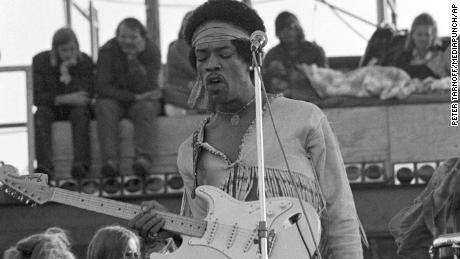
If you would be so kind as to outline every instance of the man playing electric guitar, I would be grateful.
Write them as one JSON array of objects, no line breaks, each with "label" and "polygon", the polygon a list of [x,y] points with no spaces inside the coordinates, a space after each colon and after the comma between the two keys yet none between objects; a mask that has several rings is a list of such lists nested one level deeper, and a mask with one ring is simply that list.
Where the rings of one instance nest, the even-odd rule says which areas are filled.
[{"label": "man playing electric guitar", "polygon": [[[197,82],[192,91],[189,101],[196,109],[208,109],[214,113],[180,146],[178,153],[178,168],[184,182],[183,213],[197,219],[208,217],[208,201],[201,185],[214,186],[240,201],[258,200],[256,136],[255,132],[254,75],[251,66],[252,57],[249,37],[255,31],[266,31],[263,22],[254,10],[239,1],[208,1],[197,8],[189,19],[184,32],[186,41],[191,45],[190,61],[197,71]],[[266,193],[266,197],[296,197],[295,188],[299,191],[301,199],[312,206],[321,219],[322,233],[318,251],[304,251],[305,257],[316,258],[320,251],[322,258],[343,258],[358,259],[363,257],[360,239],[359,222],[338,144],[326,117],[318,107],[307,102],[293,100],[278,96],[267,95],[263,102],[263,119]],[[161,228],[168,222],[154,210],[164,209],[159,203],[152,201],[143,204],[144,210],[130,221],[129,225],[145,239],[161,239],[176,235]],[[207,246],[212,248],[183,258],[206,257],[213,258],[208,253],[218,253],[234,245],[232,233],[238,233],[239,225],[225,226],[219,225],[216,218],[215,223],[209,222],[206,228],[210,233],[201,244],[196,244],[197,250]],[[219,227],[226,227],[229,235],[225,244],[212,246]],[[229,207],[214,205],[212,213],[230,217],[234,214]],[[275,135],[280,136],[292,176],[290,175]],[[276,133],[270,122],[269,104],[276,124]],[[189,245],[194,245],[195,239],[183,240]],[[282,249],[275,240],[273,251]],[[298,238],[308,239],[299,229]],[[290,216],[289,223],[297,221]]]}]

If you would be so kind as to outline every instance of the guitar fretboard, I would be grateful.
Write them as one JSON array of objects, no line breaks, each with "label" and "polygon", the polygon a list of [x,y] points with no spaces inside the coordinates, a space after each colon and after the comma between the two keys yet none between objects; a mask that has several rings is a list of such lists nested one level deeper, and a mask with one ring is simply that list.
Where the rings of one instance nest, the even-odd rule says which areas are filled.
[{"label": "guitar fretboard", "polygon": [[[53,196],[51,198],[52,201],[63,204],[111,216],[128,220],[132,219],[137,215],[142,212],[141,207],[138,205],[126,203],[104,198],[97,197],[87,194],[74,192],[58,188],[54,188]],[[206,229],[207,222],[205,221],[181,216],[167,212],[155,211],[164,218],[166,222],[163,229],[190,236],[199,237],[203,236]]]}]

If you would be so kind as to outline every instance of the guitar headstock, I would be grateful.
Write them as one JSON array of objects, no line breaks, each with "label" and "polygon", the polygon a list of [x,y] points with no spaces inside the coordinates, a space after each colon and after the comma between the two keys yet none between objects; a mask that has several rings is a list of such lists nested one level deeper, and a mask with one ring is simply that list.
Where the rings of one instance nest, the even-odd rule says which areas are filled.
[{"label": "guitar headstock", "polygon": [[40,174],[18,175],[16,168],[10,165],[4,165],[0,164],[0,190],[2,190],[13,197],[28,204],[33,203],[42,204],[46,202],[50,201],[53,194],[54,188],[48,187],[48,176],[45,174]]}]

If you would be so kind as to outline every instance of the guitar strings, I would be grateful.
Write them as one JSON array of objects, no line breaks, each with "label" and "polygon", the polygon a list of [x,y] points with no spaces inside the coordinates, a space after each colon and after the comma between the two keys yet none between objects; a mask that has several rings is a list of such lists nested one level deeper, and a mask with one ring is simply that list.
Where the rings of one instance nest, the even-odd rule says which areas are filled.
[{"label": "guitar strings", "polygon": [[[82,206],[82,207],[94,207],[94,210],[104,211],[110,210],[118,214],[123,214],[125,219],[129,220],[137,214],[133,212],[141,212],[140,206],[132,204],[119,202],[114,200],[96,197],[82,193],[76,193],[69,191],[57,189],[65,199],[69,203]],[[165,212],[161,212],[169,217],[178,219],[179,221],[191,223],[197,225],[204,221],[208,223],[208,226],[212,224],[217,224],[217,228],[216,232],[224,235],[228,235],[235,231],[235,225],[225,224],[219,222],[215,223],[211,221],[199,220],[185,217],[171,213]],[[234,242],[241,242],[245,243],[249,240],[255,239],[257,236],[257,225],[253,229],[243,228],[237,225],[236,234],[244,239],[238,238]],[[79,201],[82,199],[87,202],[86,206],[76,201],[77,197]],[[101,207],[101,200],[106,203]],[[92,203],[91,206],[87,203]],[[192,227],[191,231],[193,231]]]},{"label": "guitar strings", "polygon": [[[105,211],[110,210],[115,213],[124,215],[123,218],[128,220],[135,216],[134,211],[141,212],[140,206],[115,201],[108,199],[104,199],[104,204],[105,205],[101,206],[100,198],[85,194],[81,193],[76,193],[69,191],[65,191],[60,190],[61,195],[65,197],[65,202],[73,204],[78,207],[82,206],[83,208],[92,207],[97,211]],[[199,224],[199,222],[205,220],[199,220],[185,217],[173,214],[169,215],[169,213],[161,212],[159,213],[164,213],[181,221],[185,221],[191,223]],[[219,223],[221,222],[217,222],[218,228],[223,230],[227,232],[233,231],[234,225]],[[254,230],[238,227],[238,232],[248,237],[254,234]],[[82,199],[86,202],[86,204],[82,204],[76,201],[75,198]],[[208,225],[215,223],[207,221]]]},{"label": "guitar strings", "polygon": [[[104,203],[104,206],[100,206],[101,202],[101,198],[96,197],[83,193],[74,193],[70,191],[57,189],[58,197],[53,196],[52,200],[56,202],[73,205],[78,208],[93,208],[94,211],[106,211],[111,210],[115,211],[118,215],[123,214],[125,219],[130,219],[134,215],[133,211],[141,212],[140,206],[127,203],[123,203],[107,199],[103,199]],[[249,250],[256,245],[254,241],[257,237],[255,230],[251,231],[244,231],[249,229],[238,228],[234,235],[232,243],[230,247],[239,246]],[[219,239],[228,241],[230,233],[234,231],[234,226],[226,224],[218,223],[218,227],[216,231],[216,236],[212,239]],[[182,218],[182,221],[197,221],[197,220],[180,216],[176,216]],[[82,200],[86,203],[77,202]],[[202,239],[206,238],[204,235]],[[104,213],[109,215],[108,213]]]},{"label": "guitar strings", "polygon": [[[140,206],[136,205],[119,202],[108,199],[103,200],[105,203],[103,207],[100,206],[100,198],[81,193],[65,192],[61,191],[64,200],[69,203],[79,205],[83,207],[94,207],[94,210],[112,210],[119,214],[123,214],[125,219],[131,219],[135,214],[132,212],[141,212]],[[215,233],[217,233],[214,239],[221,237],[221,239],[228,239],[232,232],[235,232],[232,246],[236,246],[249,247],[246,249],[250,249],[254,244],[253,240],[258,239],[257,235],[256,226],[253,230],[239,227],[235,230],[234,225],[225,224],[217,222],[217,228]],[[198,222],[196,219],[183,217],[174,214],[170,214],[174,217],[179,218],[183,221]],[[75,198],[83,199],[87,202],[86,206],[77,202]],[[207,221],[208,225],[215,223]],[[205,236],[200,238],[206,238]],[[87,203],[92,203],[91,205]]]},{"label": "guitar strings", "polygon": [[[75,204],[76,208],[82,206],[83,208],[92,207],[97,211],[105,211],[110,210],[118,214],[123,214],[125,219],[130,219],[136,215],[133,211],[141,212],[140,206],[136,205],[119,202],[108,199],[103,199],[104,203],[100,203],[101,198],[96,197],[92,197],[91,195],[80,193],[76,193],[68,191],[59,190],[61,196],[65,197],[65,201],[62,202],[66,203]],[[160,212],[172,217],[177,218],[181,221],[186,221],[192,223],[199,224],[199,222],[205,220],[199,220],[185,217],[177,215],[170,213]],[[255,227],[253,231],[252,229],[238,227],[238,234],[243,234],[248,237],[254,235]],[[218,228],[223,230],[229,232],[233,231],[235,225],[226,224],[217,222]],[[74,198],[83,199],[87,204],[82,204],[78,202]],[[207,221],[208,226],[215,223],[211,221]],[[89,203],[93,203],[91,207]],[[102,207],[101,204],[105,204]]]},{"label": "guitar strings", "polygon": [[[140,206],[127,203],[123,203],[108,199],[93,197],[90,195],[83,193],[75,193],[67,190],[55,189],[59,196],[50,198],[53,201],[72,205],[78,208],[93,208],[92,210],[101,212],[111,210],[115,211],[118,215],[123,214],[125,219],[130,219],[134,215],[133,211],[141,212]],[[249,250],[255,245],[254,240],[257,238],[255,230],[247,232],[244,228],[238,228],[233,236],[233,240],[230,247],[239,246]],[[234,226],[220,223],[217,223],[219,226],[216,232],[217,234],[213,239],[219,238],[228,242],[230,233],[234,232]],[[198,221],[195,219],[178,216],[184,221]],[[100,206],[101,200],[104,202],[104,206]],[[83,203],[78,202],[78,200],[82,201]],[[204,235],[202,239],[206,238]],[[177,215],[173,214],[171,215],[175,216]],[[108,213],[104,213],[109,215]]]}]

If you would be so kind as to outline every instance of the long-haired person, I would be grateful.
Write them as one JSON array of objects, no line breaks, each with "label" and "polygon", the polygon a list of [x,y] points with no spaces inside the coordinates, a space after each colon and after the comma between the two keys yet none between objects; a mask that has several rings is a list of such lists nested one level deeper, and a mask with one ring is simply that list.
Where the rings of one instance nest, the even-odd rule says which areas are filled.
[{"label": "long-haired person", "polygon": [[35,172],[48,174],[50,178],[55,177],[52,159],[51,124],[57,120],[69,120],[72,128],[73,162],[70,174],[75,178],[80,178],[86,176],[90,165],[89,138],[90,106],[91,95],[93,91],[93,80],[94,66],[90,57],[79,50],[78,40],[71,28],[61,28],[55,32],[52,41],[52,49],[38,54],[33,57],[33,82],[34,104],[37,108],[35,115],[35,148],[38,165]]},{"label": "long-haired person", "polygon": [[408,36],[406,42],[404,51],[396,58],[394,65],[404,70],[413,78],[424,79],[428,77],[438,78],[445,77],[450,75],[450,55],[446,59],[442,45],[437,33],[437,23],[431,15],[427,13],[422,13],[414,19]]},{"label": "long-haired person", "polygon": [[93,237],[88,247],[86,259],[141,259],[141,245],[138,236],[132,231],[121,226],[105,226],[107,227],[100,228]]},{"label": "long-haired person", "polygon": [[65,231],[59,228],[53,227],[42,233],[31,235],[17,242],[16,245],[10,248],[4,252],[3,257],[5,259],[75,259],[75,257],[70,250],[70,242]]}]

